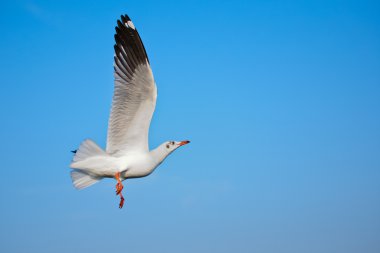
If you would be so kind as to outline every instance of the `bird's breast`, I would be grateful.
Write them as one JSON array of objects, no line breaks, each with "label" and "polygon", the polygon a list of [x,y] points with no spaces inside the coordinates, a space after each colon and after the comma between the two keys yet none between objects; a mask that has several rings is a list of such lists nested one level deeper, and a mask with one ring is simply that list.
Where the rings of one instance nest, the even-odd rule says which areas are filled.
[{"label": "bird's breast", "polygon": [[156,166],[154,162],[150,156],[148,155],[142,154],[144,155],[138,155],[130,156],[128,160],[127,158],[126,161],[127,167],[123,174],[122,172],[124,178],[134,178],[143,177],[148,175],[152,173]]}]

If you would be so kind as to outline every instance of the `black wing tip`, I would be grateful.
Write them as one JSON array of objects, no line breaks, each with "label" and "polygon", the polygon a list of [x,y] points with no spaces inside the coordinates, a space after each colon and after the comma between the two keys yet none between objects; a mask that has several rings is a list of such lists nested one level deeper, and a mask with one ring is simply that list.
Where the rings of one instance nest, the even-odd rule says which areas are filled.
[{"label": "black wing tip", "polygon": [[[149,59],[146,53],[145,48],[138,32],[135,26],[127,14],[123,14],[117,21],[117,26],[114,27],[116,32],[114,36],[115,42],[119,49],[123,48],[127,52],[125,57],[132,57],[134,65],[149,63]],[[132,69],[137,66],[131,66]],[[116,49],[114,53],[117,53]]]},{"label": "black wing tip", "polygon": [[75,154],[76,152],[77,154],[77,150],[72,150],[71,152]]},{"label": "black wing tip", "polygon": [[122,15],[121,16],[122,21],[123,19],[127,21],[131,21],[130,17],[126,14]]},{"label": "black wing tip", "polygon": [[118,26],[121,30],[125,29],[130,30],[128,29],[133,30],[136,32],[137,32],[137,30],[134,24],[127,14],[119,16],[121,17],[117,21]]},{"label": "black wing tip", "polygon": [[117,27],[116,25],[115,29],[118,28],[120,29],[121,27],[125,26],[122,22],[122,20],[117,20]]},{"label": "black wing tip", "polygon": [[127,21],[131,22],[132,22],[132,21],[127,14],[123,14],[125,15],[121,15],[120,17],[121,18],[117,20],[117,23],[120,28],[123,27],[124,27],[128,28],[129,27],[125,24],[129,22]]}]

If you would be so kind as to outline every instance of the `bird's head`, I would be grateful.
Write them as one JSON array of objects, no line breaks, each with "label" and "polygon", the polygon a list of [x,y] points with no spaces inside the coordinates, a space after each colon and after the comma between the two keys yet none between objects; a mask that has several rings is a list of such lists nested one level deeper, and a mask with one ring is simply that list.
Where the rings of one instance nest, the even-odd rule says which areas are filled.
[{"label": "bird's head", "polygon": [[163,144],[163,146],[166,152],[169,153],[173,152],[175,150],[180,147],[189,143],[191,142],[187,140],[184,141],[168,141]]},{"label": "bird's head", "polygon": [[187,140],[183,141],[168,141],[163,143],[158,147],[156,149],[152,150],[152,154],[156,159],[159,164],[168,156],[175,150],[180,147],[189,143],[191,142]]}]

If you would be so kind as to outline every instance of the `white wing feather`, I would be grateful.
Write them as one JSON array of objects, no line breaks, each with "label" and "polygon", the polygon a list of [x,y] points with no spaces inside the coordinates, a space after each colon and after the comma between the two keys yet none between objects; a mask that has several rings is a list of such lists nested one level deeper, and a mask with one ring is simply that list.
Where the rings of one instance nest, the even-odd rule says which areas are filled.
[{"label": "white wing feather", "polygon": [[129,150],[148,150],[148,135],[150,123],[155,108],[157,92],[156,87],[154,83],[153,76],[149,65],[139,65],[134,74],[132,80],[128,83],[117,77],[115,72],[115,88],[111,113],[109,120],[108,136],[107,141],[107,152],[111,154],[119,153],[123,154]]},{"label": "white wing feather", "polygon": [[133,150],[144,151],[148,151],[148,135],[150,123],[156,104],[157,91],[152,72],[145,50],[139,35],[132,22],[128,16],[122,16],[116,28],[115,40],[114,75],[115,79],[114,86],[114,93],[111,114],[109,119],[109,123],[107,141],[107,153],[116,156],[123,155]]}]

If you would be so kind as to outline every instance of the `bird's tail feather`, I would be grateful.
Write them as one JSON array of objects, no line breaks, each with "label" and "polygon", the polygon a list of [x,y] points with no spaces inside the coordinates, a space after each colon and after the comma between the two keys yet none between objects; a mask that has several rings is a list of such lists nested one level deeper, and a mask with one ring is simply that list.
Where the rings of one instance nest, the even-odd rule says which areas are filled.
[{"label": "bird's tail feather", "polygon": [[105,151],[100,148],[95,142],[89,139],[86,139],[81,143],[79,148],[76,151],[72,162],[78,162],[86,159],[90,157],[97,156],[107,155]]},{"label": "bird's tail feather", "polygon": [[71,176],[74,187],[78,189],[83,189],[92,185],[101,180],[101,178],[90,175],[85,172],[80,170],[75,169],[71,171]]},{"label": "bird's tail feather", "polygon": [[78,189],[82,189],[92,185],[102,179],[102,177],[96,175],[102,172],[102,169],[106,169],[109,167],[108,164],[109,155],[96,144],[96,143],[89,139],[86,139],[81,143],[79,148],[75,153],[72,162],[69,166],[73,169],[71,172],[71,176],[74,187]]}]

